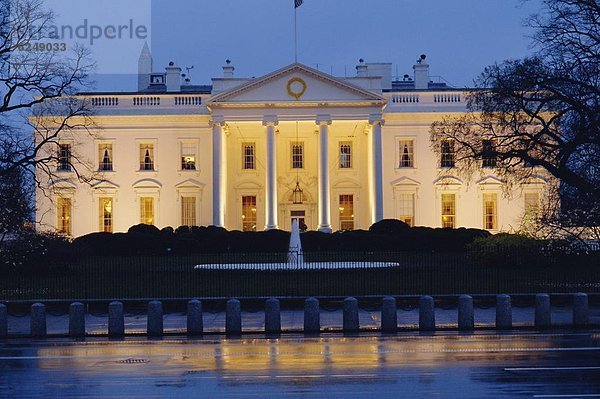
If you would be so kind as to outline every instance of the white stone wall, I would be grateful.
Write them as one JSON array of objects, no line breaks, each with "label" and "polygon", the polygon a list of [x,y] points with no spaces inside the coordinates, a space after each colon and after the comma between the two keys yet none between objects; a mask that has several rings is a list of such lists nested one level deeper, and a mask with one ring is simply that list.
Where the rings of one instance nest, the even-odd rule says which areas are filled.
[{"label": "white stone wall", "polygon": [[[493,176],[493,170],[485,169],[468,183],[451,171],[439,168],[439,160],[430,147],[429,128],[433,122],[450,113],[465,112],[464,92],[424,92],[385,93],[385,98],[312,71],[294,66],[289,70],[269,75],[262,86],[260,79],[248,82],[249,90],[234,88],[216,95],[223,103],[210,103],[210,95],[113,95],[109,98],[97,96],[96,125],[102,128],[93,134],[81,132],[62,139],[72,141],[77,155],[98,169],[98,143],[113,143],[114,171],[101,174],[91,185],[78,183],[73,173],[62,173],[49,187],[46,197],[39,191],[37,217],[41,229],[51,230],[57,227],[56,198],[60,196],[72,198],[72,236],[79,236],[99,230],[99,197],[114,197],[114,232],[121,232],[140,222],[140,196],[154,197],[156,225],[178,227],[181,223],[181,195],[197,196],[196,219],[199,225],[213,224],[213,130],[210,120],[224,121],[225,191],[224,218],[226,228],[242,229],[241,195],[257,195],[257,229],[261,230],[266,224],[265,198],[267,154],[266,127],[262,124],[267,116],[276,119],[277,216],[279,228],[289,230],[291,226],[290,211],[305,210],[307,227],[315,230],[319,224],[318,201],[319,118],[330,118],[328,155],[329,159],[331,228],[339,230],[339,195],[353,194],[355,228],[367,229],[372,223],[373,207],[370,177],[372,159],[370,119],[383,117],[382,140],[383,218],[398,218],[398,194],[415,193],[415,225],[441,227],[441,194],[448,191],[456,194],[456,227],[483,228],[483,193],[490,192],[498,194],[498,231],[517,230],[524,210],[523,192],[543,192],[545,178],[534,180],[524,187],[517,187],[505,198],[502,183]],[[311,100],[297,106],[286,91],[286,83],[291,76],[303,76],[308,85],[307,94]],[[193,171],[180,170],[180,147],[182,140],[197,144],[197,169]],[[155,171],[139,171],[139,143],[153,143],[155,150]],[[399,139],[414,139],[414,168],[399,168]],[[244,142],[256,142],[256,170],[242,170],[242,146]],[[353,167],[349,170],[339,169],[339,141],[352,142]],[[304,143],[304,168],[297,173],[291,166],[291,144],[297,140]],[[292,204],[291,195],[298,177],[305,196],[304,204]],[[299,128],[296,139],[296,120]]]}]

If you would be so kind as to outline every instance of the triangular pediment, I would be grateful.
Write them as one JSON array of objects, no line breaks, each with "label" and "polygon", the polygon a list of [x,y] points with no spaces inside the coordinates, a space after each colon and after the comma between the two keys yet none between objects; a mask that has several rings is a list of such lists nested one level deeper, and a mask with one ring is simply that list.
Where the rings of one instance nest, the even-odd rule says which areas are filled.
[{"label": "triangular pediment", "polygon": [[391,182],[392,187],[393,186],[420,186],[420,182],[416,180],[406,176],[403,176]]},{"label": "triangular pediment", "polygon": [[58,178],[60,179],[55,180],[50,183],[51,188],[56,191],[73,191],[77,189],[75,182],[70,179],[66,178],[62,179],[63,178]]},{"label": "triangular pediment", "polygon": [[239,104],[276,104],[329,103],[384,104],[386,99],[378,94],[349,83],[317,70],[301,64],[296,63],[218,94],[206,102],[208,106],[223,106]]},{"label": "triangular pediment", "polygon": [[175,188],[180,189],[190,188],[193,189],[203,189],[205,185],[205,184],[194,179],[187,179],[175,185]]},{"label": "triangular pediment", "polygon": [[500,179],[499,178],[494,176],[489,175],[484,177],[475,183],[481,186],[496,186],[503,185],[505,182]]},{"label": "triangular pediment", "polygon": [[118,185],[110,181],[106,180],[100,180],[91,185],[93,188],[97,190],[116,190],[120,187]]}]

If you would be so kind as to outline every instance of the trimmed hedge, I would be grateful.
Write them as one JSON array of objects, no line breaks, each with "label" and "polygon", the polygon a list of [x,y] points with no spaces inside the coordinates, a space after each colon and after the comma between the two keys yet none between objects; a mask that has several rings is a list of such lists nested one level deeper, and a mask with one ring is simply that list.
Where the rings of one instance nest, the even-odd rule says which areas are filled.
[{"label": "trimmed hedge", "polygon": [[[255,232],[228,231],[222,228],[212,226],[204,227],[191,227],[183,226],[176,229],[166,228],[160,230],[153,226],[137,225],[131,227],[127,233],[92,233],[74,240],[73,245],[78,253],[89,255],[155,255],[176,254],[287,252],[289,240],[289,232],[278,230]],[[462,251],[476,239],[489,237],[490,233],[484,230],[459,228],[460,229],[447,229],[420,227],[410,227],[399,220],[384,220],[372,225],[369,230],[340,231],[330,234],[313,231],[306,232],[301,234],[304,251],[309,252],[359,252],[382,251]]]}]

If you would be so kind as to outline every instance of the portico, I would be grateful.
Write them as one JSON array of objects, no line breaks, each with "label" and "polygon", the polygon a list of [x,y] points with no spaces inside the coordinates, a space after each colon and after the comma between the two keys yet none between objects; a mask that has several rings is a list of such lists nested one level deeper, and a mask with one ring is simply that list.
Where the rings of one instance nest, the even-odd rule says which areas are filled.
[{"label": "portico", "polygon": [[[350,206],[354,210],[346,216],[357,227],[366,227],[383,218],[382,158],[381,138],[382,110],[386,99],[371,92],[299,64],[294,64],[273,73],[217,94],[207,104],[212,116],[213,136],[213,225],[254,230],[280,228],[289,229],[293,218],[304,221],[308,228],[326,232],[340,229],[340,212]],[[298,182],[303,191],[303,203],[294,203],[292,190]],[[244,227],[244,220],[254,218],[255,224]],[[332,209],[335,214],[335,226],[332,225]],[[254,208],[244,208],[246,203],[254,204]],[[339,151],[344,151],[342,165]],[[231,157],[239,158],[239,162],[232,162]],[[244,214],[248,210],[257,214]]]}]

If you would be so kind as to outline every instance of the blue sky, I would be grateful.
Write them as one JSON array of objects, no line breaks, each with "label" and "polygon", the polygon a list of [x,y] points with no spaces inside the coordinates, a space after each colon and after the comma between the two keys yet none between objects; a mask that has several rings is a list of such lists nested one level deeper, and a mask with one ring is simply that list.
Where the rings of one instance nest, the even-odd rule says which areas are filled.
[{"label": "blue sky", "polygon": [[[358,59],[393,62],[401,75],[408,72],[419,54],[427,53],[432,75],[440,75],[457,86],[469,85],[473,79],[486,65],[503,59],[520,57],[530,52],[526,35],[530,32],[521,26],[523,19],[538,9],[539,1],[531,1],[523,4],[520,0],[306,0],[298,10],[298,41],[299,61],[312,66],[320,64],[322,69],[343,76],[345,64],[349,73],[353,71]],[[152,49],[155,59],[155,67],[164,65],[173,58],[181,65],[194,65],[193,76],[195,82],[201,83],[220,73],[220,67],[227,58],[233,59],[238,74],[246,76],[258,76],[293,61],[293,0],[154,0],[152,4]]]},{"label": "blue sky", "polygon": [[[530,32],[522,26],[523,19],[537,11],[541,0],[459,0],[304,0],[304,4],[298,10],[298,43],[299,61],[339,76],[355,74],[354,68],[359,58],[374,62],[392,62],[394,74],[412,73],[411,67],[420,53],[427,53],[432,75],[440,75],[455,86],[469,86],[484,67],[496,61],[524,56],[531,52],[527,36]],[[155,62],[155,70],[161,70],[171,59],[183,67],[193,65],[193,83],[205,84],[210,82],[210,77],[221,75],[221,67],[226,59],[231,59],[236,68],[236,76],[259,76],[293,62],[293,0],[151,0],[151,47]],[[134,7],[137,0],[129,0],[124,7]]]}]

